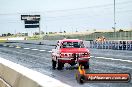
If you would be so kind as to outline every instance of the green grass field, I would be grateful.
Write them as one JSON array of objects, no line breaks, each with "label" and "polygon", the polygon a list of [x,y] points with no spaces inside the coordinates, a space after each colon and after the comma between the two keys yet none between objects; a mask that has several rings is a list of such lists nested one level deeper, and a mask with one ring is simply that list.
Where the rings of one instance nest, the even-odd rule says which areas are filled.
[{"label": "green grass field", "polygon": [[0,43],[3,43],[7,41],[8,40],[0,40]]},{"label": "green grass field", "polygon": [[76,39],[89,40],[94,40],[98,38],[99,37],[104,37],[108,40],[132,40],[132,31],[125,31],[127,32],[123,31],[125,32],[116,32],[116,36],[115,37],[115,33],[111,32],[96,32],[89,34],[79,34],[73,35],[75,34],[67,35],[63,34],[61,35],[57,35],[51,36],[53,35],[47,35],[46,37],[46,34],[43,38],[46,40],[56,40],[64,38],[72,39]]}]

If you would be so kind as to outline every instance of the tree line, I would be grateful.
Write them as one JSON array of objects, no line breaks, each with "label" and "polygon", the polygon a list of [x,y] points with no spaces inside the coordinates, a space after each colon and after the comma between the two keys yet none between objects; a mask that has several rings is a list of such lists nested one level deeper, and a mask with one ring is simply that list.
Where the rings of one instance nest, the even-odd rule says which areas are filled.
[{"label": "tree line", "polygon": [[1,34],[1,36],[4,36],[2,37],[7,36],[11,36],[15,34],[8,33],[6,34]]}]

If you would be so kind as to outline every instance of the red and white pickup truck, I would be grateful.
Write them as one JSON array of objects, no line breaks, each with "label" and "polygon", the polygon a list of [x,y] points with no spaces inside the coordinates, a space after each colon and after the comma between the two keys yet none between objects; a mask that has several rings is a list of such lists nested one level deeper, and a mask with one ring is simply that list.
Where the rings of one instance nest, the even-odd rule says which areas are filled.
[{"label": "red and white pickup truck", "polygon": [[52,55],[51,53],[52,57],[52,67],[54,70],[57,66],[58,71],[59,70],[63,69],[65,63],[68,63],[72,66],[77,64],[80,65],[80,64],[84,66],[85,69],[88,69],[89,68],[89,64],[90,54],[88,49],[86,48],[85,47],[82,40],[76,39],[62,39],[64,40],[60,40],[58,41],[56,47],[55,45],[55,49],[52,49]]}]

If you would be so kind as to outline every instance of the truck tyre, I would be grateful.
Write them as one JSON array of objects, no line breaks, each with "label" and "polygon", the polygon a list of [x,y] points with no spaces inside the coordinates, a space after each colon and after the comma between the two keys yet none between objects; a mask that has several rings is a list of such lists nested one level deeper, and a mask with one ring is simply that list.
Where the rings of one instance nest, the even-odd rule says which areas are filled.
[{"label": "truck tyre", "polygon": [[56,67],[56,61],[52,60],[52,69],[55,69]]},{"label": "truck tyre", "polygon": [[87,62],[82,65],[84,65],[84,69],[89,69],[89,62]]},{"label": "truck tyre", "polygon": [[57,65],[57,69],[60,70],[62,70],[64,66],[64,64],[58,61]]},{"label": "truck tyre", "polygon": [[83,62],[85,63],[79,63],[80,66],[80,64],[85,67],[83,68],[85,69],[89,69],[89,62]]},{"label": "truck tyre", "polygon": [[71,66],[74,66],[75,64],[75,62],[70,63]]}]

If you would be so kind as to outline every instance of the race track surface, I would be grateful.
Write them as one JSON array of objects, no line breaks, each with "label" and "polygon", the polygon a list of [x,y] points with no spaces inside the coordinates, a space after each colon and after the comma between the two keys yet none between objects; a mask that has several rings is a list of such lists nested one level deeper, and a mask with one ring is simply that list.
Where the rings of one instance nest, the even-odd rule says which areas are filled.
[{"label": "race track surface", "polygon": [[[72,69],[69,67],[64,67],[64,69],[59,71],[57,70],[52,70],[51,65],[51,49],[55,48],[54,47],[53,45],[44,45],[28,44],[20,43],[0,43],[0,56],[6,59],[24,66],[42,73],[57,79],[63,82],[72,86],[73,87],[132,87],[132,81],[131,81],[128,83],[86,83],[82,85],[81,85],[76,82],[75,75],[77,69]],[[124,51],[122,50],[118,51],[118,50],[92,49],[89,48],[91,54],[90,65],[90,69],[87,70],[88,73],[130,73],[132,76],[132,51]],[[50,41],[49,44],[51,44]]]}]

